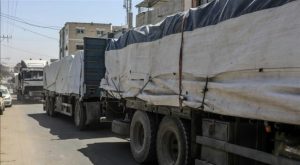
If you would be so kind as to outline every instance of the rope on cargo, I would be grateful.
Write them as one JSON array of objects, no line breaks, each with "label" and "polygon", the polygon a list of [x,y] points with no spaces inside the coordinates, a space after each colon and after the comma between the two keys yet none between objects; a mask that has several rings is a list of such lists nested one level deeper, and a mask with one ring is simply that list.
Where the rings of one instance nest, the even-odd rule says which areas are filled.
[{"label": "rope on cargo", "polygon": [[183,53],[184,37],[184,26],[186,22],[187,14],[185,14],[182,19],[184,20],[182,20],[181,31],[181,41],[180,45],[179,62],[179,99],[178,97],[179,101],[179,107],[182,111],[182,107],[183,99],[181,98],[182,94],[182,69],[183,71],[182,67],[183,63],[182,60],[183,62]]},{"label": "rope on cargo", "polygon": [[140,92],[136,94],[135,97],[139,94],[140,94],[144,91],[145,87],[149,84],[148,83],[152,81],[152,77],[150,75],[148,80],[144,85],[139,91]]},{"label": "rope on cargo", "polygon": [[205,102],[204,104],[205,101],[206,93],[208,90],[208,83],[209,79],[207,76],[206,79],[205,86],[203,90],[203,95],[202,102],[200,107],[203,111],[204,110],[204,106]]},{"label": "rope on cargo", "polygon": [[117,93],[118,92],[120,99],[123,99],[121,95],[121,93],[119,89],[117,87],[113,79],[111,77],[111,80],[113,84],[116,89]]}]

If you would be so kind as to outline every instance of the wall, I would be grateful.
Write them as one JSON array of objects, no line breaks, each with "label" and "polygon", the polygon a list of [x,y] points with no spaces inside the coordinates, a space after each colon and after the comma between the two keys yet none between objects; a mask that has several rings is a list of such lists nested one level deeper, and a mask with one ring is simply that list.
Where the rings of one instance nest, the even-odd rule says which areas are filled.
[{"label": "wall", "polygon": [[[139,13],[136,17],[136,26],[138,27],[144,25],[151,24],[155,24],[161,21],[167,17],[169,15],[171,15],[178,12],[187,10],[190,8],[199,6],[200,4],[204,4],[209,2],[213,0],[170,0],[164,3],[160,3],[159,5],[154,5],[152,10]],[[162,1],[164,0],[160,0]]]},{"label": "wall", "polygon": [[[107,33],[112,32],[112,26],[111,24],[93,23],[80,23],[72,22],[70,23],[66,23],[64,27],[61,29],[60,34],[60,58],[64,57],[65,56],[73,54],[77,51],[76,45],[84,46],[83,45],[83,38],[86,37],[94,37],[96,38],[102,36],[102,35]],[[78,28],[83,29],[84,29],[84,33],[78,33],[77,30]],[[98,34],[97,31],[102,32],[100,31],[104,32],[102,34]]]},{"label": "wall", "polygon": [[153,7],[154,9],[150,11],[141,13],[136,16],[136,26],[139,26],[147,24],[155,24],[166,18],[166,16],[170,15],[177,12],[185,10],[184,9],[184,1],[186,0],[171,0],[164,3],[162,3],[158,5],[154,5]]}]

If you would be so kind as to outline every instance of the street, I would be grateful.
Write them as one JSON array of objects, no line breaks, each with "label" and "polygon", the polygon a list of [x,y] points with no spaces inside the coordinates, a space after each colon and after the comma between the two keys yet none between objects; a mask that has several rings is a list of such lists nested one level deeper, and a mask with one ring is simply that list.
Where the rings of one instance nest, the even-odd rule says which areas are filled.
[{"label": "street", "polygon": [[129,165],[136,164],[131,155],[129,142],[125,140],[116,137],[111,133],[109,124],[99,126],[95,128],[90,128],[83,132],[78,131],[74,126],[72,119],[68,117],[60,115],[55,118],[48,117],[42,109],[42,104],[14,104],[11,108],[7,108],[0,119],[1,129],[1,136],[0,165],[69,165],[67,164],[77,165],[99,164],[104,165],[118,165],[116,164]]}]

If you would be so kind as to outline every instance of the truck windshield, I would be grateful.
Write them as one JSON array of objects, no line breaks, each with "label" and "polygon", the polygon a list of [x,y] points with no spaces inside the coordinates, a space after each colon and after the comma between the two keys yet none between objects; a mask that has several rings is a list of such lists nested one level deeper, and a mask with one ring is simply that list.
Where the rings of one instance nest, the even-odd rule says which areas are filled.
[{"label": "truck windshield", "polygon": [[43,80],[43,71],[26,71],[23,73],[24,79],[25,80],[30,80],[28,81],[32,80],[30,81],[39,80]]}]

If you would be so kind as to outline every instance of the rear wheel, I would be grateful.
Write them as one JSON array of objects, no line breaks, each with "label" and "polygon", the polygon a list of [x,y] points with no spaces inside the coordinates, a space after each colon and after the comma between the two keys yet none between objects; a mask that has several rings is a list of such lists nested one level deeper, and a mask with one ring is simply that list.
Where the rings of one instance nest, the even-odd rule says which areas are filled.
[{"label": "rear wheel", "polygon": [[177,118],[174,118],[166,116],[167,117],[164,117],[160,124],[159,129],[157,135],[157,141],[156,145],[157,149],[157,153],[158,161],[160,165],[187,165],[189,162],[189,146],[187,132],[181,120]]},{"label": "rear wheel", "polygon": [[55,101],[54,100],[56,99],[49,97],[49,107],[48,105],[49,109],[48,112],[49,110],[49,116],[54,117],[58,114],[55,112]]},{"label": "rear wheel", "polygon": [[76,127],[80,130],[84,130],[86,127],[86,123],[85,125],[86,119],[86,114],[84,108],[82,104],[78,99],[76,102],[74,114],[74,122]]},{"label": "rear wheel", "polygon": [[135,160],[140,163],[150,162],[151,161],[155,160],[156,156],[155,150],[156,130],[155,122],[154,121],[153,116],[141,111],[136,111],[131,122],[130,129],[130,141],[131,151]]},{"label": "rear wheel", "polygon": [[45,107],[46,113],[49,117],[49,108],[50,110],[49,105],[50,105],[49,102],[49,98],[47,95],[45,101]]}]

